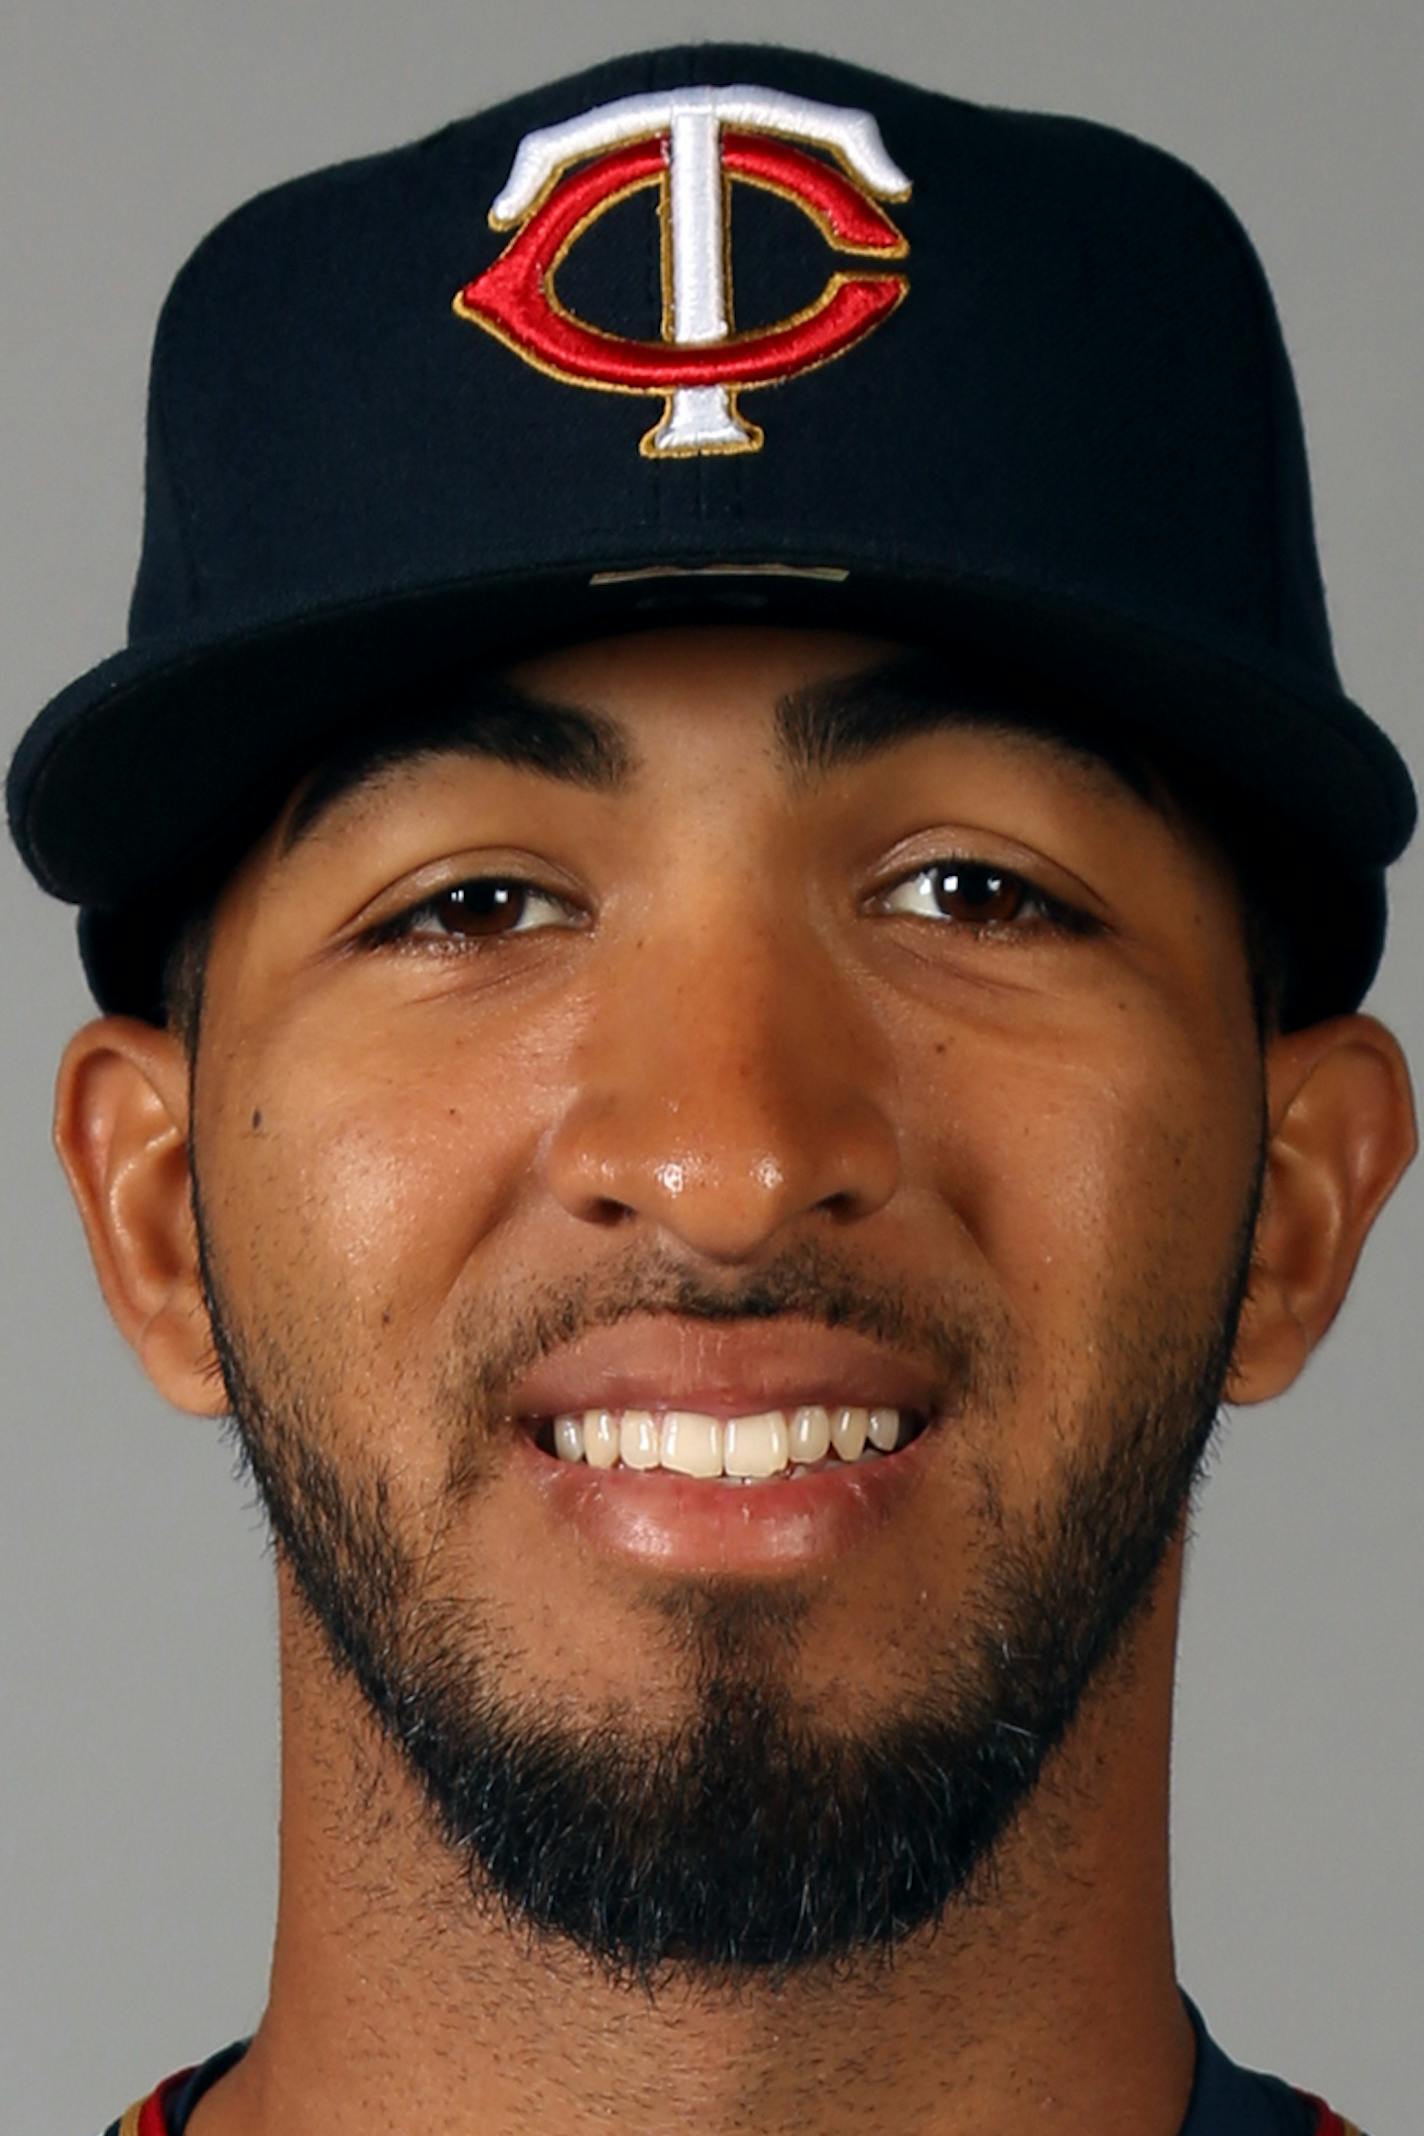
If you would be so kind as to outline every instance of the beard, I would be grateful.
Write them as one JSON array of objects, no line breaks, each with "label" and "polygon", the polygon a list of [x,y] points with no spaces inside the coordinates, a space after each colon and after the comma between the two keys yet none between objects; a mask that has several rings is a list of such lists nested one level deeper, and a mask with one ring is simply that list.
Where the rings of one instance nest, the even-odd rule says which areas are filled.
[{"label": "beard", "polygon": [[[1081,1334],[1100,1362],[1092,1394],[1042,1428],[1067,1449],[1029,1514],[1007,1511],[990,1457],[974,1460],[980,1547],[970,1588],[938,1635],[921,1619],[895,1661],[900,1689],[890,1710],[859,1726],[818,1723],[785,1669],[811,1598],[795,1584],[687,1577],[661,1586],[651,1598],[686,1662],[687,1705],[676,1726],[639,1724],[634,1696],[582,1728],[520,1686],[469,1591],[442,1591],[431,1573],[437,1549],[393,1519],[393,1475],[377,1453],[335,1462],[320,1373],[295,1371],[266,1336],[245,1345],[220,1294],[195,1169],[193,1198],[204,1292],[241,1464],[255,1484],[281,1558],[334,1671],[348,1677],[412,1780],[473,1904],[534,1950],[576,1949],[615,1987],[779,1985],[812,1967],[829,1977],[892,1964],[898,1946],[985,1902],[1011,1831],[1092,1690],[1131,1665],[1131,1635],[1151,1606],[1164,1558],[1183,1528],[1216,1424],[1249,1283],[1266,1154],[1261,1139],[1253,1184],[1216,1294],[1188,1309],[1160,1273]],[[903,1300],[806,1251],[732,1295],[705,1291],[684,1272],[624,1288],[599,1321],[657,1309],[723,1321],[790,1313],[902,1343],[909,1323]],[[590,1324],[564,1293],[539,1313],[522,1297],[518,1330],[500,1350],[477,1321],[443,1376],[451,1450],[442,1513],[445,1524],[498,1467],[481,1397]],[[954,1360],[961,1388],[988,1417],[1015,1380],[1008,1328],[944,1309],[913,1324],[921,1355]],[[301,1300],[286,1289],[284,1319]]]}]

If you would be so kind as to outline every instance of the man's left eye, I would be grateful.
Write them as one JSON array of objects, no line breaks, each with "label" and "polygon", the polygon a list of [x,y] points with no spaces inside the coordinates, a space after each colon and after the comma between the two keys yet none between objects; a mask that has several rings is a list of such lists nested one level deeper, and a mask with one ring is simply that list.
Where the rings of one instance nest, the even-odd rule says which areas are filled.
[{"label": "man's left eye", "polygon": [[[1021,934],[1041,931],[1090,933],[1096,925],[1090,916],[1056,899],[1021,874],[993,863],[964,859],[942,859],[923,865],[880,897],[881,910],[896,910],[955,921],[972,933],[1004,931]],[[918,895],[920,904],[891,907],[888,900],[908,892]]]}]

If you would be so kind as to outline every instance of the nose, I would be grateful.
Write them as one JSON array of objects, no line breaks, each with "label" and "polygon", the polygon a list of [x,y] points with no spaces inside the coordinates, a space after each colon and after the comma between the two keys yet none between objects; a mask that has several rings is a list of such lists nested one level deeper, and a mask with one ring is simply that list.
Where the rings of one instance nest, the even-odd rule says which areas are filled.
[{"label": "nose", "polygon": [[728,1264],[753,1258],[788,1227],[813,1216],[841,1222],[870,1216],[886,1204],[899,1184],[900,1154],[892,1112],[893,1062],[873,1016],[810,927],[794,936],[749,924],[741,903],[702,939],[648,937],[629,957],[619,985],[590,992],[568,1103],[544,1139],[542,1157],[549,1191],[579,1220],[607,1226],[640,1217],[706,1260]]}]

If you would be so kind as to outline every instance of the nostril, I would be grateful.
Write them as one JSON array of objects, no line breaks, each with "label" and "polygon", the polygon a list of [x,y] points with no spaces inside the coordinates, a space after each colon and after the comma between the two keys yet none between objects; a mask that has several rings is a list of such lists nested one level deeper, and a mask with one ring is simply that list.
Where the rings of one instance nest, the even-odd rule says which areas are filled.
[{"label": "nostril", "polygon": [[582,1221],[610,1230],[625,1226],[636,1219],[637,1212],[631,1204],[623,1200],[592,1193],[586,1198],[570,1199],[570,1211]]}]

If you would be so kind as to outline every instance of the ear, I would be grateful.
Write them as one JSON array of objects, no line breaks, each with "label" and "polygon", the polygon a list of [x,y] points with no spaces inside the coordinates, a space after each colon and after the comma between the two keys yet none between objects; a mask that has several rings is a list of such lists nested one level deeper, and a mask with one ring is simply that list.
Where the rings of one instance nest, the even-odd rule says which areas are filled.
[{"label": "ear", "polygon": [[95,1020],[76,1033],[63,1055],[56,1086],[54,1142],[84,1225],[96,1273],[112,1317],[158,1390],[175,1405],[195,1414],[219,1416],[229,1407],[212,1344],[199,1274],[196,1230],[190,1203],[188,1058],[177,1035],[133,1019],[113,1016]]},{"label": "ear", "polygon": [[1266,1073],[1269,1142],[1250,1284],[1224,1395],[1228,1402],[1246,1404],[1267,1400],[1292,1384],[1336,1317],[1373,1221],[1417,1152],[1418,1137],[1409,1071],[1397,1039],[1373,1017],[1353,1014],[1276,1038],[1267,1050]]}]

